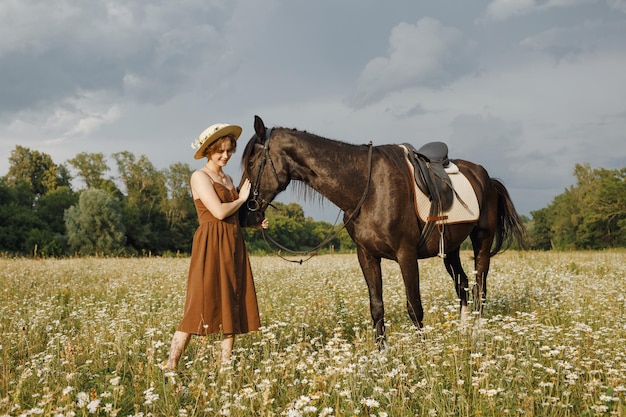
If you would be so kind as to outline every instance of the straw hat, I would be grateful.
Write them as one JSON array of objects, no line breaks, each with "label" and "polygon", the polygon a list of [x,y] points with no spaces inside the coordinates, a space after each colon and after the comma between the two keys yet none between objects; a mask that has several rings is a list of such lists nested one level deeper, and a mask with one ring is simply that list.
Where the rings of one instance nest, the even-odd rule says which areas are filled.
[{"label": "straw hat", "polygon": [[206,148],[220,138],[224,136],[233,135],[236,141],[242,133],[242,128],[236,125],[224,124],[219,123],[210,126],[200,134],[198,140],[191,144],[192,148],[196,149],[194,156],[195,159],[200,159],[204,157],[204,152]]}]

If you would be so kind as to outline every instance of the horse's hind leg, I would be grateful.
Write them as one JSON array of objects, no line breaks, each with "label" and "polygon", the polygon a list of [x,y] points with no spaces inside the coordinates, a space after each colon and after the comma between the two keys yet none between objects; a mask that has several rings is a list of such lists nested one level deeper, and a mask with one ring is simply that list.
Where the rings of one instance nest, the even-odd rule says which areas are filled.
[{"label": "horse's hind leg", "polygon": [[370,310],[375,330],[376,342],[380,350],[386,348],[386,341],[384,319],[384,308],[382,282],[381,259],[373,256],[365,250],[358,246],[357,251],[358,259],[368,287],[370,303]]},{"label": "horse's hind leg", "polygon": [[474,230],[470,235],[474,251],[474,260],[476,275],[476,284],[473,290],[473,294],[474,302],[477,303],[478,310],[482,313],[487,294],[487,277],[490,266],[490,250],[493,239],[493,235],[485,232],[478,230]]},{"label": "horse's hind leg", "polygon": [[458,248],[446,254],[444,262],[447,271],[453,280],[456,292],[460,300],[460,304],[461,322],[463,323],[467,320],[468,312],[467,289],[469,284],[467,275],[462,267],[460,259],[460,248]]}]

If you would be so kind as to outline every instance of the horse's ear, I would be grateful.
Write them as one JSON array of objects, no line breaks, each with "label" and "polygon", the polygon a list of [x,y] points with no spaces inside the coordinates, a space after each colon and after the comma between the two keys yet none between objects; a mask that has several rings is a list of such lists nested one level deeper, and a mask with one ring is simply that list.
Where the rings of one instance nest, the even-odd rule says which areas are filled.
[{"label": "horse's ear", "polygon": [[259,116],[255,115],[254,118],[254,125],[255,131],[257,138],[259,141],[263,141],[265,138],[266,132],[266,128],[263,121]]}]

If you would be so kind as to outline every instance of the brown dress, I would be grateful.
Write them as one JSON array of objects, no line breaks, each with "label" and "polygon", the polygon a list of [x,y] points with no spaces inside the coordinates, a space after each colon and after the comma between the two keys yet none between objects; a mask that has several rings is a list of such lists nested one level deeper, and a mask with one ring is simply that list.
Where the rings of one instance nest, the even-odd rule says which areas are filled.
[{"label": "brown dress", "polygon": [[[176,330],[192,334],[203,335],[211,333],[238,334],[259,330],[260,320],[252,272],[241,229],[239,225],[237,212],[223,220],[216,219],[199,199],[194,200],[200,224],[194,235],[187,286],[187,292],[183,319]],[[236,189],[230,190],[221,184],[213,182],[216,192],[222,202],[230,202],[239,197]]]}]

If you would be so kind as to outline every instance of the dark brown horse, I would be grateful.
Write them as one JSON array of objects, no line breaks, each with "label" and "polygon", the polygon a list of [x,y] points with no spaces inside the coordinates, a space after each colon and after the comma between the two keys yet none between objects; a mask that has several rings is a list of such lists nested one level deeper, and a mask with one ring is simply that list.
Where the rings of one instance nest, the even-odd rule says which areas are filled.
[{"label": "dark brown horse", "polygon": [[[268,129],[259,117],[255,116],[255,134],[247,144],[242,156],[243,176],[250,179],[253,185],[249,206],[254,211],[262,213],[273,199],[293,180],[305,183],[343,210],[345,227],[357,247],[357,254],[369,291],[371,314],[379,346],[385,346],[384,311],[381,266],[382,257],[399,263],[405,287],[408,314],[418,329],[422,327],[423,313],[419,284],[418,259],[436,256],[440,249],[440,233],[434,233],[420,245],[420,237],[425,225],[416,214],[413,198],[413,178],[408,172],[402,148],[397,145],[370,146],[349,144],[325,138],[303,131],[279,127]],[[446,225],[444,230],[445,266],[455,283],[456,291],[460,300],[462,314],[467,311],[467,299],[468,277],[462,268],[460,258],[460,244],[469,236],[473,245],[476,275],[474,298],[481,306],[487,294],[486,280],[490,264],[490,258],[514,240],[523,246],[525,229],[504,185],[499,180],[491,178],[482,166],[456,158],[454,162],[468,179],[477,195],[480,213],[477,222]]]}]

